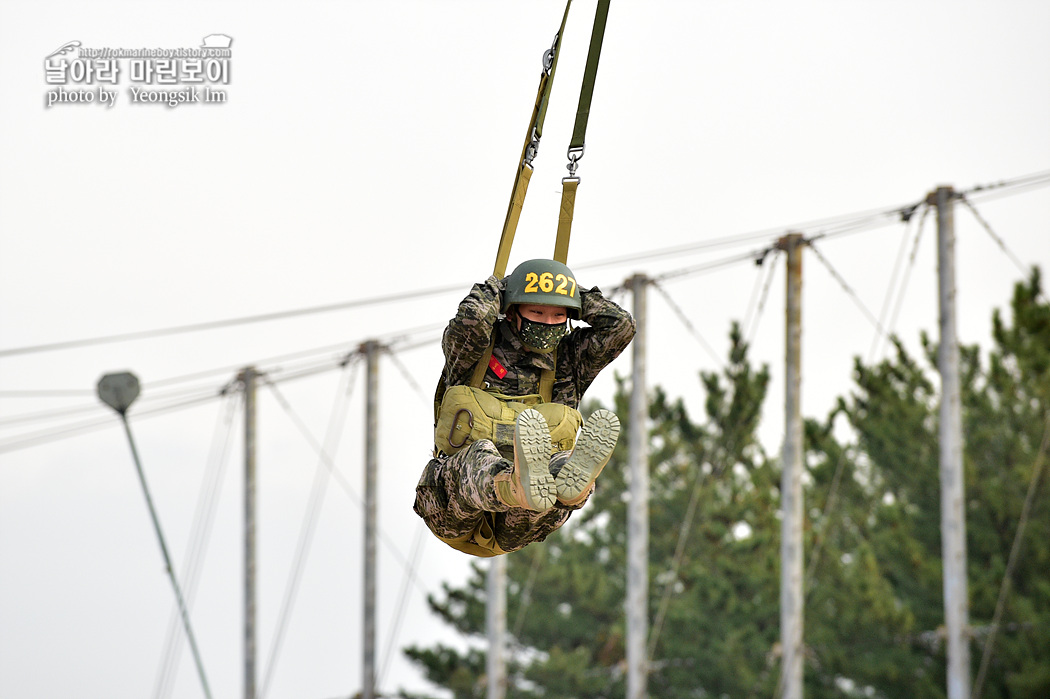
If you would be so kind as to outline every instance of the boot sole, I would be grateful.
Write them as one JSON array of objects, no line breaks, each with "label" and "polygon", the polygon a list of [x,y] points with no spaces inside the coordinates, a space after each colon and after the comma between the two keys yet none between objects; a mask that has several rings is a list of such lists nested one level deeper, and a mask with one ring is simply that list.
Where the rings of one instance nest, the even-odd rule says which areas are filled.
[{"label": "boot sole", "polygon": [[617,442],[620,430],[619,420],[615,414],[608,410],[601,409],[594,412],[588,419],[584,425],[570,457],[558,474],[555,484],[558,498],[564,501],[575,501],[596,479],[609,460]]},{"label": "boot sole", "polygon": [[521,412],[516,420],[515,431],[515,445],[516,467],[528,506],[535,511],[544,511],[554,506],[556,499],[556,489],[554,480],[549,471],[549,466],[552,449],[549,428],[546,421],[538,411],[528,409]]}]

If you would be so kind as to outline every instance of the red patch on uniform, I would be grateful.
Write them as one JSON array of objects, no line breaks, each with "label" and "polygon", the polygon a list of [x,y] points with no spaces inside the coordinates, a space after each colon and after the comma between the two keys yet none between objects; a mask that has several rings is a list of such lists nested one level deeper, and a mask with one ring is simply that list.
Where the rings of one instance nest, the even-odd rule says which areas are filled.
[{"label": "red patch on uniform", "polygon": [[495,358],[497,357],[491,356],[489,363],[489,368],[501,379],[505,377],[507,373],[507,369]]}]

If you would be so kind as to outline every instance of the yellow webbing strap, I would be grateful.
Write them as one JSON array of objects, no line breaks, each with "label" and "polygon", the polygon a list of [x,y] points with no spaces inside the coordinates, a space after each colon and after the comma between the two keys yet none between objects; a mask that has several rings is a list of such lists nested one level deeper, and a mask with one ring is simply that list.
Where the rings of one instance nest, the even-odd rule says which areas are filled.
[{"label": "yellow webbing strap", "polygon": [[[551,63],[548,78],[552,81],[557,67],[560,47],[571,5],[572,0],[567,0],[561,24],[551,49]],[[550,96],[551,88],[541,89],[533,119],[537,137],[542,137],[544,121]]]},{"label": "yellow webbing strap", "polygon": [[[539,392],[544,403],[550,403],[552,400],[553,387],[555,379],[555,370],[548,370],[546,369],[542,371],[539,386]],[[556,370],[557,362],[557,356],[555,349],[554,360]]]},{"label": "yellow webbing strap", "polygon": [[563,179],[563,189],[554,259],[559,262],[566,264],[577,187],[580,181],[575,176],[576,165],[579,159],[583,157],[585,134],[603,39],[609,10],[609,0],[599,0],[596,9],[590,44],[574,129],[568,152],[570,177]]},{"label": "yellow webbing strap", "polygon": [[542,134],[543,126],[557,65],[559,50],[572,0],[568,0],[565,9],[560,27],[551,50],[551,63],[549,71],[545,69],[541,75],[535,103],[521,153],[502,232],[493,273],[498,279],[504,277],[513,241],[533,169],[526,159],[526,155],[535,135],[537,144]]},{"label": "yellow webbing strap", "polygon": [[530,180],[533,171],[530,166],[523,162],[516,177],[500,241],[493,273],[498,279],[505,276],[511,248]]},{"label": "yellow webbing strap", "polygon": [[[477,389],[482,387],[485,374],[489,366],[495,342],[494,337],[476,365],[469,385]],[[541,372],[538,391],[543,401],[549,403],[552,399],[553,387],[555,379],[555,372],[557,365],[557,352],[555,348],[553,355],[555,370],[545,369]]]},{"label": "yellow webbing strap", "polygon": [[577,189],[580,180],[565,178],[563,182],[563,188],[555,248],[553,259],[566,265]]},{"label": "yellow webbing strap", "polygon": [[494,335],[486,349],[476,366],[469,385],[475,388],[481,388],[483,383],[484,376],[489,366],[495,341]]}]

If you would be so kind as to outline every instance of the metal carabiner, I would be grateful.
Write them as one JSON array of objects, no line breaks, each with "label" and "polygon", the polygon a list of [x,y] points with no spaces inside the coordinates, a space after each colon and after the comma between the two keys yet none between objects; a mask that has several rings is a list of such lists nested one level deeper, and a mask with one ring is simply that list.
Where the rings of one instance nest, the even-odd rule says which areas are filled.
[{"label": "metal carabiner", "polygon": [[530,143],[526,147],[523,162],[531,167],[534,159],[538,153],[540,142],[540,138],[537,134],[535,126],[534,128],[533,126]]},{"label": "metal carabiner", "polygon": [[[474,425],[473,415],[469,409],[463,408],[455,413],[449,433],[448,438],[449,446],[455,449],[459,448],[466,444]],[[460,414],[465,412],[468,416],[468,425],[469,431],[458,444],[453,442],[454,433],[456,429]]]},{"label": "metal carabiner", "polygon": [[544,73],[549,76],[552,71],[558,43],[559,34],[556,34],[552,43],[551,48],[544,52],[542,61]]},{"label": "metal carabiner", "polygon": [[567,155],[569,162],[566,166],[570,174],[570,178],[575,178],[579,160],[581,160],[584,154],[584,146],[574,147],[570,146],[567,151]]}]

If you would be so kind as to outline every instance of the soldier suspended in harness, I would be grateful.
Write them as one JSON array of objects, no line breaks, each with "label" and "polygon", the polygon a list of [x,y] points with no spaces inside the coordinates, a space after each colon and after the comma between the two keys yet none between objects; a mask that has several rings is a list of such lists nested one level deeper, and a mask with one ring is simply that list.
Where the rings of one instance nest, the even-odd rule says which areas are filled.
[{"label": "soldier suspended in harness", "polygon": [[[473,287],[444,332],[442,343],[445,361],[436,399],[435,457],[427,464],[417,486],[414,509],[436,536],[455,548],[476,556],[500,555],[542,540],[565,523],[573,511],[581,508],[594,490],[594,481],[608,462],[620,433],[617,416],[609,410],[597,410],[584,422],[578,408],[584,393],[599,373],[627,347],[636,332],[631,314],[604,297],[598,288],[580,289],[571,270],[559,261],[539,259],[522,263],[505,280],[493,276]],[[569,319],[581,320],[588,325],[569,329]]]}]

